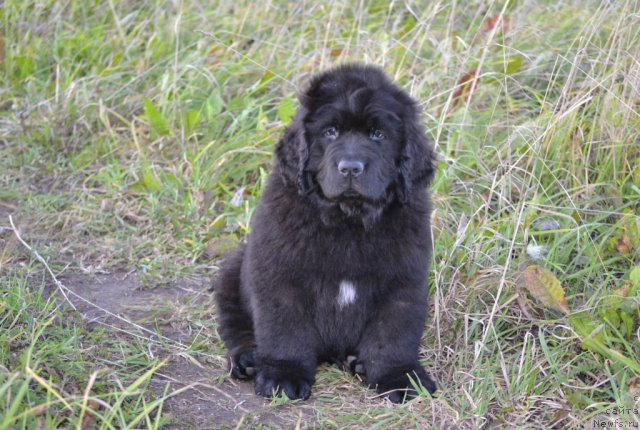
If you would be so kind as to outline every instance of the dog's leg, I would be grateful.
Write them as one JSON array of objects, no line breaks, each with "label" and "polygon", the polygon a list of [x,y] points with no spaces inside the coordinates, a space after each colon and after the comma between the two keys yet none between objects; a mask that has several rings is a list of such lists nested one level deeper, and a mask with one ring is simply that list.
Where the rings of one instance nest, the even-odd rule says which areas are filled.
[{"label": "dog's leg", "polygon": [[259,305],[254,308],[257,347],[256,354],[257,370],[255,388],[257,394],[268,397],[284,394],[290,399],[307,399],[311,393],[311,387],[315,381],[315,372],[317,364],[318,335],[299,295],[300,288],[288,288],[280,284],[277,289],[278,294],[273,294],[274,289],[268,287],[268,282],[263,278],[255,300]]},{"label": "dog's leg", "polygon": [[426,285],[393,285],[388,294],[381,302],[379,311],[368,324],[358,347],[358,359],[363,364],[366,383],[381,393],[386,393],[392,402],[398,403],[416,396],[411,380],[417,385],[421,385],[431,393],[436,392],[436,384],[428,375],[418,360],[418,349],[426,316],[427,300]]},{"label": "dog's leg", "polygon": [[253,330],[252,318],[248,310],[248,304],[244,303],[240,290],[240,274],[242,262],[244,255],[244,244],[229,254],[224,262],[213,287],[217,308],[219,332],[229,352],[229,364],[231,375],[239,379],[251,379],[255,373],[255,340]]}]

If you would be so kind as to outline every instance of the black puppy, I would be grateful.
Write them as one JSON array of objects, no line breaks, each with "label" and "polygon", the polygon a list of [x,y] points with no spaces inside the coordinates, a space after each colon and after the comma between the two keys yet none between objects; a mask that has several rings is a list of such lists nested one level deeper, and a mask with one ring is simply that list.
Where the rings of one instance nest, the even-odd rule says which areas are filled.
[{"label": "black puppy", "polygon": [[378,67],[354,64],[337,67],[314,78],[300,99],[301,107],[275,149],[275,166],[254,217],[248,241],[227,257],[214,286],[219,318],[219,332],[229,351],[232,376],[239,378],[255,377],[255,393],[266,396],[284,393],[291,399],[308,399],[319,361],[346,362],[351,370],[363,374],[366,383],[396,402],[415,396],[410,379],[434,393],[436,385],[418,362],[418,350],[427,311],[427,275],[432,250],[430,228],[431,205],[426,188],[435,172],[433,149],[420,127],[416,105],[412,98],[389,80]]}]

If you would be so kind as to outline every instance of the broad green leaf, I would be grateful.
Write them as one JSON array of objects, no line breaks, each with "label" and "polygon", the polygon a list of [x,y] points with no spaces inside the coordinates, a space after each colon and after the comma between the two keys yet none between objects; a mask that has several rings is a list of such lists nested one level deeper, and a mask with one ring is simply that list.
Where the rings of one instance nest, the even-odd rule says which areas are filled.
[{"label": "broad green leaf", "polygon": [[200,120],[201,114],[201,110],[190,110],[184,114],[184,126],[188,135],[195,129],[198,124]]},{"label": "broad green leaf", "polygon": [[596,321],[587,316],[581,315],[574,315],[569,317],[569,322],[573,328],[580,337],[582,341],[582,347],[588,349],[624,366],[629,368],[640,375],[640,362],[632,358],[626,356],[620,352],[607,346],[604,340],[604,323]]},{"label": "broad green leaf", "polygon": [[268,82],[274,77],[274,73],[270,70],[265,70],[265,71],[260,81],[261,84]]},{"label": "broad green leaf", "polygon": [[168,122],[154,105],[149,98],[145,98],[144,102],[145,108],[146,117],[154,131],[160,135],[167,135],[169,132],[169,124]]},{"label": "broad green leaf", "polygon": [[241,94],[230,99],[226,105],[229,111],[240,111],[244,110],[251,105],[251,98],[245,94]]},{"label": "broad green leaf", "polygon": [[145,187],[149,190],[155,192],[162,190],[162,184],[156,177],[151,170],[146,170],[143,176],[142,181]]},{"label": "broad green leaf", "polygon": [[530,265],[521,272],[518,279],[519,284],[523,287],[537,300],[545,307],[561,312],[566,315],[570,313],[565,297],[565,292],[560,282],[553,273],[543,267],[536,265]]},{"label": "broad green leaf", "polygon": [[209,120],[213,119],[223,110],[224,102],[218,89],[215,89],[206,100],[205,107],[206,115]]},{"label": "broad green leaf", "polygon": [[281,100],[281,101],[278,107],[278,113],[280,120],[284,123],[289,123],[295,112],[295,108],[293,100],[289,98],[285,98]]},{"label": "broad green leaf", "polygon": [[511,75],[517,73],[520,69],[522,65],[523,61],[523,57],[519,55],[512,57],[508,62],[505,69],[505,73],[509,75]]},{"label": "broad green leaf", "polygon": [[209,228],[214,231],[219,231],[223,230],[226,226],[226,219],[223,215],[219,215],[210,225]]}]

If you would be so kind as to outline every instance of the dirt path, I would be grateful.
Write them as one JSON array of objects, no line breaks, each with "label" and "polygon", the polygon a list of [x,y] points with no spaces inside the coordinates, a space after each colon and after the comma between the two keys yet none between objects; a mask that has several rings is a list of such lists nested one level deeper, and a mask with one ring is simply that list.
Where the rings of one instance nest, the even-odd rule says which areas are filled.
[{"label": "dirt path", "polygon": [[226,376],[226,363],[223,356],[185,352],[187,346],[195,340],[204,341],[201,334],[194,331],[194,325],[188,322],[193,315],[212,318],[212,299],[205,280],[179,282],[165,287],[143,289],[134,275],[120,274],[102,274],[98,275],[68,275],[60,279],[73,293],[68,297],[90,324],[99,324],[111,327],[115,335],[131,338],[138,336],[149,339],[149,352],[155,356],[168,359],[167,364],[154,375],[150,388],[160,397],[168,387],[167,393],[180,391],[165,402],[164,411],[176,423],[172,428],[243,428],[261,424],[263,428],[287,428],[303,418],[307,426],[313,417],[312,406],[298,404],[274,406],[254,394],[252,384],[235,382]]}]

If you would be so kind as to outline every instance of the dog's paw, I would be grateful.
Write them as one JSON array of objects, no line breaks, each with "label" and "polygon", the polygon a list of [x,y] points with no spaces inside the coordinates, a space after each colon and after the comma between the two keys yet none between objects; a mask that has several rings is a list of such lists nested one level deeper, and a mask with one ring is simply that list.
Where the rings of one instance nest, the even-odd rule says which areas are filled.
[{"label": "dog's paw", "polygon": [[348,355],[343,363],[343,367],[352,374],[356,374],[361,376],[365,376],[365,370],[364,363],[357,358],[359,357],[352,355]]},{"label": "dog's paw", "polygon": [[267,397],[279,396],[285,394],[290,400],[299,399],[305,400],[310,397],[311,391],[311,387],[314,382],[314,377],[313,372],[299,365],[292,362],[282,361],[277,361],[261,362],[256,376],[255,387],[256,394]]},{"label": "dog's paw", "polygon": [[392,370],[379,379],[375,385],[376,391],[387,396],[392,403],[402,403],[416,397],[418,393],[414,387],[415,384],[419,391],[425,390],[432,394],[437,391],[437,385],[420,365],[408,367],[404,366]]},{"label": "dog's paw", "polygon": [[231,376],[237,379],[252,379],[255,375],[256,370],[255,351],[255,346],[248,349],[235,355],[231,361]]}]

